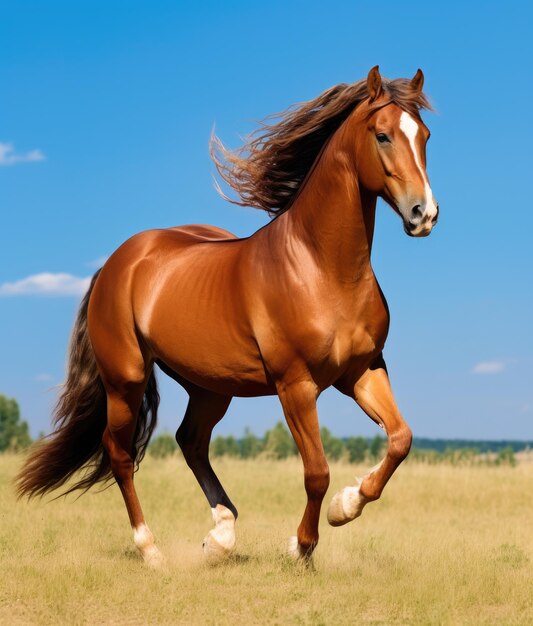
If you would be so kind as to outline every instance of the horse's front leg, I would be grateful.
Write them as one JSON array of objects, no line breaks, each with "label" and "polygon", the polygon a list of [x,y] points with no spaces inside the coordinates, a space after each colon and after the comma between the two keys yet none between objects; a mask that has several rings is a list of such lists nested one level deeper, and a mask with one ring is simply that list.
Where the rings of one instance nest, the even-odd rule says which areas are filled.
[{"label": "horse's front leg", "polygon": [[289,384],[281,383],[277,385],[278,393],[286,419],[303,461],[304,469],[304,482],[307,495],[307,503],[303,517],[297,531],[297,536],[292,538],[289,545],[289,554],[296,559],[302,558],[308,560],[317,544],[319,536],[318,529],[320,511],[322,502],[329,485],[329,470],[321,440],[316,406],[317,392],[317,387],[311,380]]},{"label": "horse's front leg", "polygon": [[367,503],[379,498],[386,484],[396,469],[409,453],[412,440],[412,433],[400,414],[393,396],[384,360],[381,356],[352,386],[346,380],[337,385],[338,389],[354,398],[361,408],[377,423],[384,429],[388,437],[388,445],[385,458],[354,486],[345,487],[333,497],[328,509],[328,520],[331,525],[336,526],[342,525],[358,517]]}]

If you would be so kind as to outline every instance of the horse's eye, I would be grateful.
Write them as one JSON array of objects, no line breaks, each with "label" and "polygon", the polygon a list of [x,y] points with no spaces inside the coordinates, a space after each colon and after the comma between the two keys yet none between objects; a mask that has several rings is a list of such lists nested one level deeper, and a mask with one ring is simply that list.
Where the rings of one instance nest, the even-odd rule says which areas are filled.
[{"label": "horse's eye", "polygon": [[390,141],[387,135],[383,133],[378,133],[376,136],[377,139],[379,143],[383,144],[384,143],[389,143]]}]

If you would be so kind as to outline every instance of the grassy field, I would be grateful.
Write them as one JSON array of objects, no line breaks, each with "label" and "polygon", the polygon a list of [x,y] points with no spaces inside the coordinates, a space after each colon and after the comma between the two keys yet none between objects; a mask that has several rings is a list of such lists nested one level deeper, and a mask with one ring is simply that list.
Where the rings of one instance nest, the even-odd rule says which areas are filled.
[{"label": "grassy field", "polygon": [[190,471],[179,457],[162,460],[146,458],[136,479],[147,519],[169,561],[163,571],[145,570],[132,544],[126,513],[117,488],[51,502],[16,502],[11,484],[21,459],[9,455],[0,456],[1,554],[0,624],[336,624],[533,624],[533,463],[521,463],[516,467],[458,467],[413,463],[401,467],[378,502],[368,505],[361,518],[342,528],[329,528],[324,514],[332,494],[365,470],[342,463],[331,465],[332,479],[321,520],[321,540],[314,556],[315,570],[292,564],[283,556],[288,537],[294,534],[305,504],[301,468],[297,458],[285,461],[217,459],[215,466],[240,512],[237,528],[237,552],[230,562],[214,567],[204,564],[200,544],[212,524],[210,510]]}]

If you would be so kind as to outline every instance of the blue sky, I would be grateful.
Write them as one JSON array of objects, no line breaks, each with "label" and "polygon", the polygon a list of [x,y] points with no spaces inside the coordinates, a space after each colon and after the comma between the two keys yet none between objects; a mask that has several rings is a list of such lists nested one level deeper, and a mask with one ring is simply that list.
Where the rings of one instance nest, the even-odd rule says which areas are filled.
[{"label": "blue sky", "polygon": [[[131,235],[143,229],[187,223],[214,223],[245,237],[267,221],[264,213],[227,204],[214,191],[207,145],[213,125],[231,147],[254,127],[253,120],[313,97],[331,85],[361,79],[375,63],[389,77],[412,76],[420,66],[426,74],[426,90],[438,111],[424,117],[432,132],[428,153],[428,172],[442,211],[439,225],[427,240],[406,238],[399,219],[383,203],[379,205],[373,263],[391,310],[392,324],[385,353],[397,401],[417,436],[483,438],[533,438],[533,304],[531,243],[533,216],[529,194],[532,165],[531,7],[529,3],[323,2],[216,3],[144,2],[51,2],[0,3],[0,71],[3,87],[0,102],[0,393],[17,398],[34,434],[48,429],[50,412],[64,374],[67,344],[80,292],[97,263]],[[240,434],[247,425],[260,435],[282,416],[277,399],[236,400],[217,432]],[[374,427],[357,407],[334,391],[327,391],[319,401],[321,422],[339,435],[374,434]],[[185,409],[186,395],[161,375],[161,429],[174,430]],[[32,294],[41,284],[51,286],[49,295]]]}]

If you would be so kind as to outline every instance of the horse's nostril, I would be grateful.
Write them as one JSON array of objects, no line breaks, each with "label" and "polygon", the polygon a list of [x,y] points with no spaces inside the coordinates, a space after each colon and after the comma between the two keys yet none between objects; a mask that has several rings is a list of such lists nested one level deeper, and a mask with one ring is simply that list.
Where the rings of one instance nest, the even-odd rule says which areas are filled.
[{"label": "horse's nostril", "polygon": [[412,218],[420,218],[422,215],[422,211],[420,205],[415,205],[412,209]]}]

